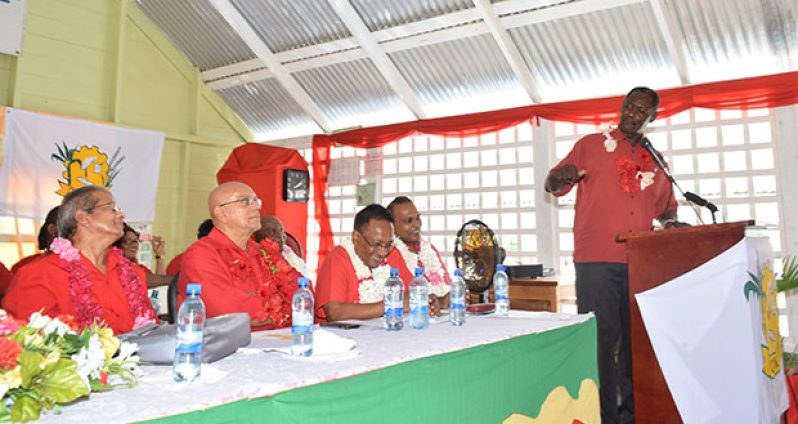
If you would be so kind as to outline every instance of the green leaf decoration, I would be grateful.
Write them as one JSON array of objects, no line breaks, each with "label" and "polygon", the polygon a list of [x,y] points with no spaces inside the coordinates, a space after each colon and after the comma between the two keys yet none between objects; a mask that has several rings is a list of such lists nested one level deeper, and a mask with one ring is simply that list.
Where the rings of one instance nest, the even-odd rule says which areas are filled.
[{"label": "green leaf decoration", "polygon": [[102,392],[109,391],[113,389],[113,386],[109,385],[105,385],[100,382],[99,380],[92,379],[90,380],[91,392]]},{"label": "green leaf decoration", "polygon": [[750,293],[753,293],[752,292],[756,294],[758,293],[758,289],[755,284],[749,281],[745,284],[744,289],[744,294],[747,302],[748,301],[750,300]]},{"label": "green leaf decoration", "polygon": [[66,334],[63,338],[63,356],[70,356],[74,354],[79,353],[80,349],[85,345],[84,341],[79,335],[73,334]]},{"label": "green leaf decoration", "polygon": [[16,400],[11,410],[10,417],[12,422],[25,422],[33,420],[37,420],[40,416],[41,406],[37,400],[30,396],[22,396]]},{"label": "green leaf decoration", "polygon": [[29,389],[34,378],[42,372],[41,363],[43,361],[44,357],[39,353],[31,351],[26,351],[19,355],[18,361],[21,367],[21,374],[22,382],[21,387],[25,389]]},{"label": "green leaf decoration", "polygon": [[47,367],[38,382],[41,387],[41,393],[47,398],[59,403],[69,402],[78,398],[89,394],[90,390],[84,383],[76,371],[76,366],[75,362],[69,359],[62,358]]},{"label": "green leaf decoration", "polygon": [[785,258],[783,270],[781,278],[777,283],[777,290],[780,292],[789,290],[798,287],[798,265],[796,262],[796,256],[792,255]]},{"label": "green leaf decoration", "polygon": [[5,401],[1,401],[3,402],[0,402],[0,422],[6,422],[10,421],[10,412],[7,407]]}]

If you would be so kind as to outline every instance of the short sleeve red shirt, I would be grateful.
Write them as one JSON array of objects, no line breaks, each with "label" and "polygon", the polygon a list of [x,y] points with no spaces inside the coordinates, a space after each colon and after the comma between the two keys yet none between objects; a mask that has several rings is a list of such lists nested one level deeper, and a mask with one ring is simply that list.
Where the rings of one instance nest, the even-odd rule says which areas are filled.
[{"label": "short sleeve red shirt", "polygon": [[[579,140],[570,152],[554,169],[559,168],[567,164],[573,164],[577,169],[586,171],[585,177],[577,184],[577,193],[574,224],[574,263],[603,262],[627,263],[625,243],[616,242],[616,234],[651,229],[653,220],[668,210],[676,210],[677,206],[671,185],[663,171],[652,162],[645,161],[645,150],[639,145],[633,147],[620,130],[616,129],[610,133],[616,139],[616,149],[610,153],[605,146],[605,136],[600,133],[588,135]],[[654,172],[653,184],[640,191],[626,192],[622,187],[620,169],[627,159]],[[570,184],[555,196],[561,196],[573,189]]]},{"label": "short sleeve red shirt", "polygon": [[[43,309],[44,314],[55,317],[61,314],[76,316],[76,309],[69,288],[69,273],[60,266],[60,257],[55,254],[48,254],[38,260],[19,269],[2,303],[4,309],[20,319],[27,319],[32,313]],[[107,257],[107,271],[105,275],[81,254],[81,260],[88,271],[92,291],[103,312],[102,318],[114,332],[118,334],[132,330],[134,323],[126,295],[118,276],[119,259],[111,253]],[[137,267],[132,267],[140,280],[144,298],[146,298],[146,285],[144,272]],[[147,306],[151,307],[147,301]]]},{"label": "short sleeve red shirt", "polygon": [[269,279],[270,271],[265,269],[260,257],[261,253],[257,244],[250,239],[246,249],[242,249],[215,227],[209,235],[193,243],[184,253],[178,285],[178,304],[182,303],[185,298],[187,283],[200,283],[202,287],[201,296],[206,307],[206,315],[210,317],[237,312],[247,312],[252,319],[263,320],[272,317],[273,325],[266,327],[257,327],[256,330],[290,325],[290,302],[296,287],[296,280],[290,286],[280,287],[267,286],[275,282]]},{"label": "short sleeve red shirt", "polygon": [[359,303],[358,281],[354,267],[352,264],[348,254],[343,247],[337,246],[330,252],[326,256],[319,270],[316,286],[316,316],[317,320],[322,322],[326,321],[326,315],[324,311],[323,306],[332,301],[347,303]]}]

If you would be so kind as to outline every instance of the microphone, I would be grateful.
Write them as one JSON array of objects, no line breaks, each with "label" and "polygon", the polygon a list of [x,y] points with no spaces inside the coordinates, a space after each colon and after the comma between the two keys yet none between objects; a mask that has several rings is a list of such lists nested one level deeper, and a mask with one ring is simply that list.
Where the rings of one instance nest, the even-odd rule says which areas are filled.
[{"label": "microphone", "polygon": [[691,192],[685,192],[685,198],[689,201],[701,207],[705,207],[710,210],[713,214],[718,211],[717,206],[707,200],[703,198],[698,195]]},{"label": "microphone", "polygon": [[657,164],[664,172],[667,178],[674,184],[676,184],[676,182],[668,170],[668,169],[663,160],[650,141],[647,137],[643,137],[640,143],[641,147],[642,147],[652,156],[654,160]]},{"label": "microphone", "polygon": [[[650,141],[646,136],[641,139],[640,145],[651,155],[658,166],[662,169],[669,181],[680,191],[687,201],[698,206],[706,208],[711,211],[713,223],[717,223],[715,214],[718,210],[717,206],[696,194],[691,192],[684,192],[669,172],[663,160]],[[694,207],[693,207],[699,221],[703,224],[699,211]]]}]

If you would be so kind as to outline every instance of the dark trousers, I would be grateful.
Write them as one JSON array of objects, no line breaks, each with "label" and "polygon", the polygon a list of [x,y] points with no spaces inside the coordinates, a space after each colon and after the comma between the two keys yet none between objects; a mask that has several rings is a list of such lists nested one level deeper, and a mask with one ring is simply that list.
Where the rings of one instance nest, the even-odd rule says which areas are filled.
[{"label": "dark trousers", "polygon": [[594,312],[597,320],[598,346],[598,365],[602,424],[619,423],[634,423],[631,357],[628,287],[628,268],[626,264],[597,262],[595,263],[575,263],[577,304],[579,313]]}]

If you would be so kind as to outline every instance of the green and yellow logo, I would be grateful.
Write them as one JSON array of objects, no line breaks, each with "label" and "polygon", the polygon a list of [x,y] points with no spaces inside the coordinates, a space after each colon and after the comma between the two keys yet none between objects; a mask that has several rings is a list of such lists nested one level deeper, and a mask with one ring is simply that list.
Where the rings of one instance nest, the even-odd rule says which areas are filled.
[{"label": "green and yellow logo", "polygon": [[759,298],[759,305],[763,320],[762,331],[765,341],[761,346],[761,350],[763,361],[763,367],[762,371],[769,379],[774,379],[781,369],[783,348],[782,343],[782,338],[779,331],[779,322],[777,302],[777,295],[775,275],[770,267],[766,264],[763,269],[759,270],[758,275],[749,272],[750,280],[744,285],[744,293],[746,300],[750,302],[750,294],[752,293]]},{"label": "green and yellow logo", "polygon": [[58,180],[59,188],[56,193],[63,196],[73,190],[86,185],[96,185],[111,189],[114,180],[121,170],[120,164],[124,161],[125,157],[120,155],[121,147],[117,147],[109,161],[107,153],[102,152],[96,145],[89,146],[83,145],[76,148],[69,148],[64,141],[62,146],[56,145],[57,153],[52,154],[51,159],[61,163],[65,169],[62,173],[63,180]]}]

